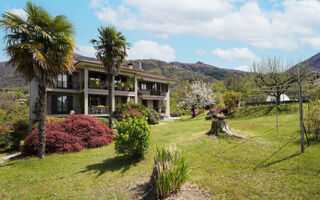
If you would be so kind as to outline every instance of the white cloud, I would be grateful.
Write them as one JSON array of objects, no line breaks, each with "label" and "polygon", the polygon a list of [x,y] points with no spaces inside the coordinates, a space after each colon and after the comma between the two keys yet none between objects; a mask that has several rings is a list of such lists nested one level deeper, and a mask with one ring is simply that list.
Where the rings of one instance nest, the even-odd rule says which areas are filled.
[{"label": "white cloud", "polygon": [[249,72],[251,71],[250,67],[246,65],[242,65],[235,68],[237,70]]},{"label": "white cloud", "polygon": [[194,49],[195,54],[202,55],[206,54],[206,51],[201,49],[195,48],[197,49]]},{"label": "white cloud", "polygon": [[83,56],[92,57],[96,58],[95,57],[96,50],[91,46],[87,46],[77,45],[77,48],[75,52]]},{"label": "white cloud", "polygon": [[215,55],[224,60],[231,61],[247,62],[248,63],[256,62],[260,60],[260,57],[257,56],[247,48],[234,48],[223,50],[219,48],[218,48],[211,52],[211,54]]},{"label": "white cloud", "polygon": [[19,9],[21,8],[17,9],[10,9],[9,12],[19,16],[23,18],[27,18],[27,14],[24,9]]},{"label": "white cloud", "polygon": [[88,5],[92,8],[96,8],[103,7],[106,3],[107,5],[107,1],[105,0],[91,0],[90,4]]},{"label": "white cloud", "polygon": [[160,45],[154,41],[142,40],[134,43],[133,47],[128,50],[128,59],[157,59],[167,61],[171,61],[176,58],[175,57],[175,52],[173,48],[166,44],[162,45]]},{"label": "white cloud", "polygon": [[[115,25],[123,29],[134,30],[146,30],[155,35],[168,37],[171,35],[180,35],[185,34],[209,37],[222,40],[244,42],[259,48],[270,49],[294,50],[303,45],[312,46],[307,40],[301,40],[301,38],[313,38],[320,35],[320,2],[315,0],[285,0],[281,2],[274,2],[275,6],[273,10],[266,10],[260,7],[257,2],[253,1],[245,2],[240,2],[232,0],[174,0],[122,0],[122,4],[116,8],[105,6],[96,10],[95,14],[101,21]],[[91,2],[98,0],[92,0]]]}]

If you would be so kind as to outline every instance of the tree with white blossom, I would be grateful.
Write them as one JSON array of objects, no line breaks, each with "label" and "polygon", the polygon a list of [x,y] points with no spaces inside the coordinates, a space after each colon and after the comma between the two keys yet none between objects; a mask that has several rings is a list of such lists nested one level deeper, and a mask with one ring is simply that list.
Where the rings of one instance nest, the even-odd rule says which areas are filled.
[{"label": "tree with white blossom", "polygon": [[181,98],[179,104],[178,102],[178,107],[181,109],[191,109],[194,117],[196,116],[195,111],[196,108],[199,108],[214,104],[215,103],[212,92],[211,85],[203,82],[201,81],[197,81],[190,84],[190,87],[186,87],[184,88],[185,92],[186,95],[182,98]]}]

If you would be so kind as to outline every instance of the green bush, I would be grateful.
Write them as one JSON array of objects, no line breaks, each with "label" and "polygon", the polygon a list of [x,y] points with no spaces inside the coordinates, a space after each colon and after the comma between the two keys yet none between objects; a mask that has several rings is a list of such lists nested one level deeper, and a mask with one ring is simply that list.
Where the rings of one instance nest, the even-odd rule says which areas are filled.
[{"label": "green bush", "polygon": [[306,110],[305,118],[307,130],[314,135],[315,138],[318,139],[320,134],[320,110],[318,106],[316,101],[311,101],[308,107],[309,108],[304,110]]},{"label": "green bush", "polygon": [[168,196],[174,192],[180,189],[187,179],[188,175],[188,167],[184,157],[181,157],[177,151],[171,148],[167,149],[161,148],[162,149],[157,149],[154,157],[154,161],[155,165],[151,179],[151,184],[155,188],[158,199],[162,199]]},{"label": "green bush", "polygon": [[11,134],[12,144],[13,144],[10,150],[19,150],[20,148],[20,142],[26,138],[28,134],[29,130],[28,129],[28,123],[26,121],[22,120],[18,120],[12,124],[12,130]]},{"label": "green bush", "polygon": [[115,142],[115,148],[116,152],[135,157],[143,157],[147,150],[149,146],[149,139],[151,131],[151,130],[147,122],[144,118],[127,118],[116,124],[117,132]]},{"label": "green bush", "polygon": [[146,113],[148,120],[148,124],[158,124],[160,119],[160,116],[158,112],[153,109],[147,108]]},{"label": "green bush", "polygon": [[8,128],[4,126],[0,126],[0,150],[3,151],[7,151],[11,150],[12,146],[13,146],[11,134],[11,130]]},{"label": "green bush", "polygon": [[180,117],[181,115],[177,110],[173,110],[175,111],[171,112],[170,116],[171,114],[171,117]]}]

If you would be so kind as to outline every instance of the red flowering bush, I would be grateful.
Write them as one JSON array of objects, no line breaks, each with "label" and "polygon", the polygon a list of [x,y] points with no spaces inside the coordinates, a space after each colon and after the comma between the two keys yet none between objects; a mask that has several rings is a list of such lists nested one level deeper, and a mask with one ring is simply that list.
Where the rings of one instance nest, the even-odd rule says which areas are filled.
[{"label": "red flowering bush", "polygon": [[206,120],[207,119],[218,118],[218,116],[222,114],[223,115],[224,115],[228,114],[229,110],[228,107],[215,107],[211,109],[207,114]]},{"label": "red flowering bush", "polygon": [[[79,138],[65,133],[53,130],[47,130],[46,133],[46,153],[61,153],[70,152],[81,151],[83,148],[80,144]],[[32,131],[29,136],[25,139],[24,144],[22,151],[22,155],[25,156],[32,155],[36,155],[38,152],[38,132],[36,131]]]},{"label": "red flowering bush", "polygon": [[[79,151],[85,148],[93,148],[102,146],[111,143],[114,139],[112,132],[104,123],[99,122],[93,117],[85,115],[69,115],[65,120],[56,122],[48,123],[46,126],[46,134],[47,138],[46,143],[46,149],[47,153],[59,153]],[[38,150],[38,130],[34,129],[26,139],[22,150],[22,154],[26,156],[31,155],[37,154]]]}]

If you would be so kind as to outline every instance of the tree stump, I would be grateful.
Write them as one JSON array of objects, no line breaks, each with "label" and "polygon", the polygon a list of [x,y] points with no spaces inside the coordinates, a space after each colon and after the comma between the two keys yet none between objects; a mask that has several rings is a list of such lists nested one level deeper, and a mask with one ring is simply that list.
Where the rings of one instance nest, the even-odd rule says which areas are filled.
[{"label": "tree stump", "polygon": [[233,134],[229,127],[229,122],[226,120],[213,120],[211,125],[211,129],[205,134],[208,135],[216,135],[216,136],[220,133],[224,133],[230,136],[236,137],[239,138],[246,139],[245,137],[236,135]]}]

